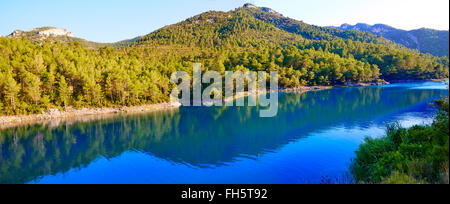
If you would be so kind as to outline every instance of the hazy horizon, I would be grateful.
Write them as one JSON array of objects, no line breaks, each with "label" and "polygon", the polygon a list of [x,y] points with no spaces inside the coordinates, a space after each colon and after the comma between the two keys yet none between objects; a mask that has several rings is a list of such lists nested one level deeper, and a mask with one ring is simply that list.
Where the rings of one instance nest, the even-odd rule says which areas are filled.
[{"label": "hazy horizon", "polygon": [[251,3],[261,7],[269,7],[288,17],[303,21],[309,24],[321,26],[339,26],[345,23],[353,25],[357,23],[376,24],[385,24],[399,29],[410,30],[425,28],[449,31],[449,0],[432,0],[427,2],[418,0],[409,1],[401,0],[393,2],[386,0],[377,1],[373,0],[362,1],[354,0],[337,1],[331,0],[321,0],[313,2],[290,0],[231,0],[227,1],[221,0],[192,0],[188,2],[179,0],[157,1],[149,1],[133,0],[129,1],[109,0],[100,0],[92,2],[86,0],[76,1],[72,0],[60,1],[45,0],[32,2],[21,0],[6,0],[0,2],[0,35],[8,35],[15,30],[29,30],[39,27],[51,26],[68,29],[77,37],[83,38],[92,41],[110,43],[145,35],[165,26],[177,23],[191,17],[210,10],[221,11],[228,11],[236,9],[246,3]]}]

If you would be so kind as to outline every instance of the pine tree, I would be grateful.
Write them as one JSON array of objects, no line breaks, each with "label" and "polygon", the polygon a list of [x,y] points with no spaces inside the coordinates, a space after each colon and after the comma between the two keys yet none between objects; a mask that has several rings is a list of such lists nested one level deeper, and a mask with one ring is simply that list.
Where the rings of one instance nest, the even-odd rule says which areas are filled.
[{"label": "pine tree", "polygon": [[12,107],[14,113],[16,111],[16,107],[17,95],[20,90],[20,87],[16,82],[13,77],[9,74],[6,77],[5,85],[3,86],[5,86],[4,91],[5,89],[5,96],[6,98],[9,102]]},{"label": "pine tree", "polygon": [[37,106],[41,98],[41,92],[40,90],[41,82],[39,77],[30,73],[27,73],[26,76],[25,82],[26,86],[24,90],[29,98],[34,102],[35,106]]},{"label": "pine tree", "polygon": [[60,78],[58,90],[59,101],[63,104],[65,108],[68,106],[69,100],[69,95],[70,91],[67,83],[64,76],[61,76]]}]

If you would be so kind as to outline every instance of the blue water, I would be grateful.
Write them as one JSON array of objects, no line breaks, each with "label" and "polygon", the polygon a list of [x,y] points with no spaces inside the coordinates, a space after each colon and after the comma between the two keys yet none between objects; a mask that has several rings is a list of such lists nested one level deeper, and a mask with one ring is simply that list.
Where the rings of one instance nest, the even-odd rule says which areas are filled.
[{"label": "blue water", "polygon": [[386,124],[397,122],[406,127],[431,124],[436,109],[429,104],[443,96],[448,96],[448,86],[443,82],[426,82],[389,85],[376,87],[343,88],[299,94],[280,94],[279,114],[274,118],[259,118],[259,107],[183,107],[179,110],[139,115],[126,115],[87,122],[64,123],[56,126],[42,125],[33,125],[0,131],[0,183],[125,183],[228,184],[263,184],[320,183],[327,179],[345,181],[348,177],[348,168],[356,150],[366,137],[379,137],[384,135]]}]

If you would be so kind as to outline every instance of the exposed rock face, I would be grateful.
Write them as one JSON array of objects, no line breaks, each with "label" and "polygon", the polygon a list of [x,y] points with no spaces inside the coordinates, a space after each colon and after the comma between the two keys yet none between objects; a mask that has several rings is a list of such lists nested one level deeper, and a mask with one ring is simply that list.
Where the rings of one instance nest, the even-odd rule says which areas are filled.
[{"label": "exposed rock face", "polygon": [[344,30],[350,30],[367,31],[377,35],[383,35],[386,33],[391,32],[395,29],[386,25],[381,24],[377,24],[372,26],[367,24],[361,23],[359,23],[355,25],[345,24],[343,24],[339,27],[333,27],[331,28],[336,28]]},{"label": "exposed rock face", "polygon": [[258,7],[252,4],[248,3],[246,4],[244,4],[244,8],[258,8]]},{"label": "exposed rock face", "polygon": [[17,30],[14,31],[14,32],[10,34],[10,36],[15,37],[20,37],[23,33],[23,31]]},{"label": "exposed rock face", "polygon": [[247,8],[251,8],[260,9],[265,12],[273,14],[280,16],[284,16],[283,15],[270,8],[265,7],[261,7],[261,8],[249,3],[246,4],[242,7]]},{"label": "exposed rock face", "polygon": [[274,10],[270,8],[262,7],[264,8],[261,8],[263,11],[274,14],[278,14],[279,16],[279,13]]},{"label": "exposed rock face", "polygon": [[370,25],[362,23],[359,23],[355,25],[344,24],[339,27],[330,27],[345,30],[353,30],[366,31],[393,41],[397,43],[405,46],[411,49],[416,49],[423,53],[429,53],[436,56],[449,56],[449,31],[443,31],[428,29],[420,29],[408,31],[395,28],[387,25],[381,24]]},{"label": "exposed rock face", "polygon": [[73,33],[68,31],[65,29],[59,28],[48,27],[44,28],[38,28],[28,31],[15,30],[15,31],[8,36],[9,37],[18,38],[26,36],[31,37],[35,36],[34,37],[42,40],[48,37],[66,36],[70,37],[74,37]]},{"label": "exposed rock face", "polygon": [[50,29],[38,32],[39,35],[43,35],[48,37],[49,36],[63,36],[74,37],[74,35],[73,33],[66,30],[67,29],[56,28],[52,28]]}]

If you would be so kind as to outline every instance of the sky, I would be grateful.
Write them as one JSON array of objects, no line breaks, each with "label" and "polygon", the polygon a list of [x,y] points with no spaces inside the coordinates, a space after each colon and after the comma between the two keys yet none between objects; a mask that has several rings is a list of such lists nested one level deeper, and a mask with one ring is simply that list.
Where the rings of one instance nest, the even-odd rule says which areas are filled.
[{"label": "sky", "polygon": [[38,27],[51,26],[65,28],[74,33],[76,37],[98,42],[114,42],[145,35],[162,27],[179,22],[188,18],[210,10],[229,11],[241,6],[245,3],[252,3],[258,6],[271,8],[286,16],[312,24],[322,26],[338,26],[344,23],[354,24],[359,23],[377,24],[382,23],[401,29],[410,30],[424,27],[441,30],[449,30],[449,0],[32,0],[0,0],[0,35],[6,36],[16,29],[23,30],[30,30]]}]

